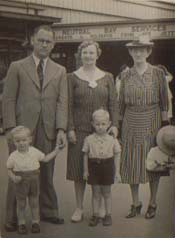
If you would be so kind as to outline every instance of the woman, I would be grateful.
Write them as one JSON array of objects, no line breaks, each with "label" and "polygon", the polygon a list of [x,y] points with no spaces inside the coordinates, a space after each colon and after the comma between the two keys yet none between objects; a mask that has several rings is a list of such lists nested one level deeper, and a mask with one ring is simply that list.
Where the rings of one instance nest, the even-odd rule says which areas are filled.
[{"label": "woman", "polygon": [[156,134],[161,126],[168,124],[168,119],[167,115],[168,107],[168,103],[167,86],[163,71],[158,68],[153,66],[147,62],[147,58],[151,54],[153,45],[146,36],[141,36],[139,40],[131,42],[126,45],[135,65],[122,75],[119,104],[122,121],[122,143],[121,166],[121,172],[122,182],[130,185],[133,204],[129,213],[126,218],[134,217],[141,212],[142,204],[139,199],[139,184],[149,181],[150,187],[150,199],[147,211],[144,217],[148,219],[154,217],[156,212],[156,198],[159,181],[160,176],[166,174],[147,172],[145,163],[147,155],[151,147],[155,146],[156,140]]},{"label": "woman", "polygon": [[73,223],[74,222],[80,222],[83,217],[83,199],[85,188],[85,183],[83,180],[83,160],[82,149],[84,138],[89,135],[92,131],[91,122],[91,117],[93,112],[98,109],[102,108],[110,112],[111,126],[109,132],[113,134],[116,138],[117,134],[117,95],[115,89],[113,78],[111,74],[103,71],[96,66],[96,62],[99,57],[101,53],[98,43],[91,41],[85,41],[81,43],[78,49],[78,55],[80,58],[83,66],[68,76],[69,92],[69,105],[68,140],[69,143],[68,148],[67,175],[67,179],[74,181],[74,186],[76,198],[76,209],[71,219]]}]

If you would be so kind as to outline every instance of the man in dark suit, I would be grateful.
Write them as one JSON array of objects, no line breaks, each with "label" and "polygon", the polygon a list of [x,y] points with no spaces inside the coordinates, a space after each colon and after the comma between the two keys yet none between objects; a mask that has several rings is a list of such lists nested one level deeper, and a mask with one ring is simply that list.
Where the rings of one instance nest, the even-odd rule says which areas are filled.
[{"label": "man in dark suit", "polygon": [[[57,64],[50,59],[49,55],[54,46],[54,31],[48,26],[43,25],[35,28],[31,42],[33,46],[33,52],[30,56],[18,61],[12,63],[9,68],[5,82],[3,96],[3,112],[4,128],[8,139],[9,131],[17,125],[23,125],[27,127],[32,131],[33,137],[33,145],[46,154],[52,151],[56,143],[63,147],[65,146],[66,140],[65,132],[67,124],[67,102],[68,98],[67,93],[67,85],[66,72],[65,68]],[[56,224],[63,224],[64,220],[59,218],[57,198],[53,183],[54,160],[46,164],[41,165],[40,174],[40,212],[41,220]],[[6,230],[13,231],[17,229],[14,205],[15,201],[14,188],[13,182],[9,179],[7,198]],[[11,153],[11,145],[9,139],[9,149]]]}]

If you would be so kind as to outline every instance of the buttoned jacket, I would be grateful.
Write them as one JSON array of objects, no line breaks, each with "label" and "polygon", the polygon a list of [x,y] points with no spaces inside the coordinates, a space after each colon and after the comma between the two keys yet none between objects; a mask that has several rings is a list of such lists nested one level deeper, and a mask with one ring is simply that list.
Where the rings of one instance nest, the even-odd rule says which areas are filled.
[{"label": "buttoned jacket", "polygon": [[39,79],[37,72],[36,66],[32,55],[28,57],[18,61],[12,63],[9,68],[5,81],[3,93],[3,119],[4,129],[15,127],[17,125],[23,125],[29,127],[33,133],[36,128],[39,116],[42,116],[45,131],[49,139],[54,139],[56,136],[56,130],[60,128],[66,130],[67,124],[67,104],[68,104],[66,71],[65,68],[56,63],[49,58],[47,62],[45,70],[43,86],[41,91]]}]

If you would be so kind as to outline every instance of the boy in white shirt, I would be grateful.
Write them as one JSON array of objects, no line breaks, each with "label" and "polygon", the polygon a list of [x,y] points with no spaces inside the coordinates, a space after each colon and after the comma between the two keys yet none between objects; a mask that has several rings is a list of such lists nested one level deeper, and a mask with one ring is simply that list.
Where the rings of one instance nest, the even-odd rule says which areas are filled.
[{"label": "boy in white shirt", "polygon": [[40,162],[47,162],[55,158],[59,152],[59,148],[57,146],[54,151],[45,156],[42,152],[35,148],[31,146],[32,138],[31,133],[29,129],[23,126],[18,126],[11,131],[11,133],[13,142],[17,150],[11,153],[7,161],[7,165],[8,173],[9,177],[13,180],[16,192],[17,207],[18,227],[18,234],[27,234],[27,228],[25,224],[25,210],[28,197],[28,199],[32,214],[32,227],[31,229],[32,233],[40,233],[39,218],[39,174]]},{"label": "boy in white shirt", "polygon": [[106,215],[103,219],[103,225],[106,226],[112,225],[111,210],[112,201],[111,196],[111,186],[116,178],[119,183],[121,181],[120,170],[120,154],[121,150],[119,142],[110,135],[108,133],[108,129],[110,125],[109,113],[103,109],[99,109],[93,113],[92,118],[92,124],[95,130],[95,132],[85,138],[84,145],[82,150],[84,153],[84,171],[83,176],[86,181],[91,185],[92,189],[92,199],[93,215],[89,223],[89,226],[96,226],[99,221],[99,210],[100,200],[102,196],[104,199]]}]

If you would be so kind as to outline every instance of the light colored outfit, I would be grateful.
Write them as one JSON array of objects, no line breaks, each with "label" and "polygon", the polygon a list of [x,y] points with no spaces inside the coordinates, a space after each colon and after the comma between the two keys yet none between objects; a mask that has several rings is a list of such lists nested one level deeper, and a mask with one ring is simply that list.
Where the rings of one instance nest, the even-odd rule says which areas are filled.
[{"label": "light colored outfit", "polygon": [[[164,75],[163,71],[149,64],[146,70],[142,75],[139,75],[134,66],[126,72],[122,74],[120,94],[119,104],[120,110],[121,118],[123,118],[122,127],[122,142],[121,165],[121,175],[123,183],[134,184],[144,183],[148,181],[148,172],[147,174],[146,167],[146,161],[147,155],[151,148],[151,147],[155,146],[156,139],[156,135],[158,131],[161,126],[161,112],[168,112],[168,101],[167,84]],[[151,179],[150,175],[149,179]]]},{"label": "light colored outfit", "polygon": [[67,179],[75,181],[83,181],[83,156],[82,149],[85,137],[92,133],[92,124],[91,126],[92,115],[95,110],[102,108],[108,111],[110,115],[110,119],[112,122],[112,126],[117,126],[118,120],[117,107],[118,109],[117,100],[117,94],[115,88],[113,77],[110,73],[98,70],[95,80],[91,81],[82,73],[82,67],[80,69],[68,75],[69,95],[69,107],[68,126],[68,130],[75,130],[76,134],[76,144],[69,143],[68,146],[67,171]]},{"label": "light colored outfit", "polygon": [[25,224],[25,211],[26,207],[27,199],[28,198],[32,214],[32,222],[34,223],[38,223],[39,221],[39,173],[40,163],[38,162],[41,162],[45,156],[42,152],[37,149],[33,147],[29,147],[29,150],[25,153],[21,153],[17,151],[17,150],[11,153],[7,161],[7,168],[12,170],[15,175],[21,176],[22,180],[19,183],[15,184],[16,197],[17,203],[17,208],[18,224]]},{"label": "light colored outfit", "polygon": [[121,152],[121,148],[119,143],[117,139],[114,139],[111,135],[107,134],[106,135],[102,137],[98,135],[95,133],[93,133],[85,138],[85,139],[82,151],[86,153],[88,153],[88,158],[92,159],[95,158],[101,159],[101,160],[114,157],[114,154],[119,154],[117,153]]},{"label": "light colored outfit", "polygon": [[146,165],[147,169],[151,171],[152,170],[156,169],[158,166],[158,164],[163,165],[165,164],[163,163],[167,163],[171,161],[173,160],[171,159],[175,158],[166,154],[162,151],[160,150],[158,146],[155,147],[151,148],[151,149],[148,154],[147,156]]}]

